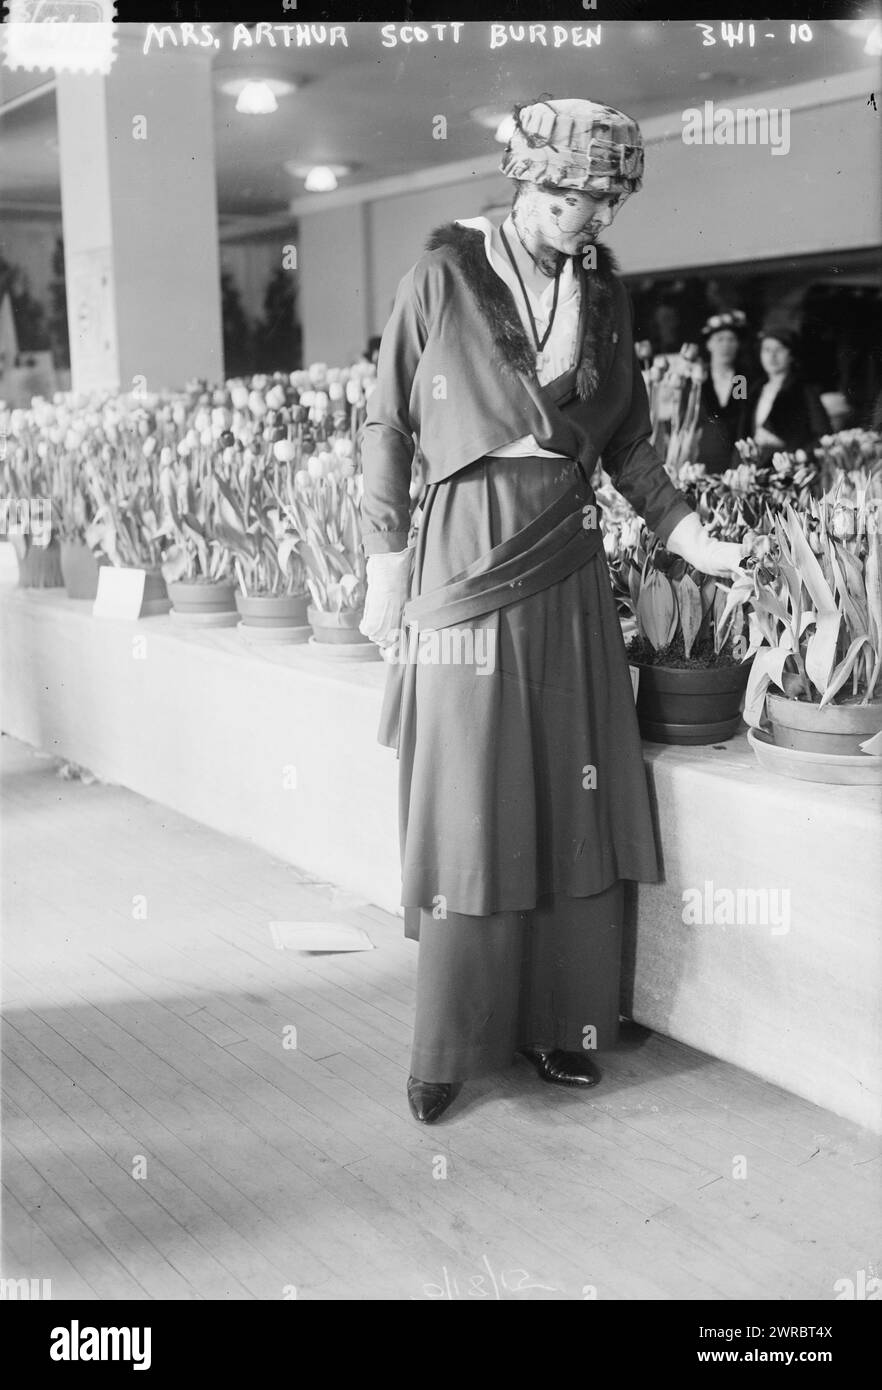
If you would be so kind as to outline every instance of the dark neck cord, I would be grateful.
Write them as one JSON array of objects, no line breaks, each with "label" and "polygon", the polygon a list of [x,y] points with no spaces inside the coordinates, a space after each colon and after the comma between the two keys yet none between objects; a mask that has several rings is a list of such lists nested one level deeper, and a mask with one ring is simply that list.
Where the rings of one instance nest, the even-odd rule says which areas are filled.
[{"label": "dark neck cord", "polygon": [[550,336],[554,322],[558,303],[559,289],[562,261],[559,261],[554,278],[554,293],[551,311],[547,328],[541,340],[539,336],[526,287],[519,268],[510,247],[501,225],[499,229],[501,239],[507,254],[516,274],[525,302],[538,355],[541,354]]}]

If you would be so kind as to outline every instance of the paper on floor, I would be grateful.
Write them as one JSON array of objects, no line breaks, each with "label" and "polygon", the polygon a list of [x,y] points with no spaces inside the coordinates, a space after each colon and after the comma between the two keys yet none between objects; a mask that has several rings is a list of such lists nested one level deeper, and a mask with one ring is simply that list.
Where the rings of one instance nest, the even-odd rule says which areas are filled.
[{"label": "paper on floor", "polygon": [[273,943],[277,949],[320,952],[348,952],[376,949],[365,931],[357,926],[336,922],[292,922],[274,921],[269,924]]}]

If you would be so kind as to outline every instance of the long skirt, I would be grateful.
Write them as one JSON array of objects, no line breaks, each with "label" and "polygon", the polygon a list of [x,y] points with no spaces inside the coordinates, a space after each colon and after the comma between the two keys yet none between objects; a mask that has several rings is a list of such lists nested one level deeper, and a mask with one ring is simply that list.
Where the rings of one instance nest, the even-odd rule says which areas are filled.
[{"label": "long skirt", "polygon": [[531,912],[494,914],[480,919],[462,914],[449,914],[447,920],[435,920],[430,912],[421,910],[416,1003],[416,1019],[410,1073],[424,1081],[457,1082],[509,1066],[520,1048],[560,1049],[572,1052],[608,1051],[618,1040],[623,888],[618,882],[601,894],[580,898],[548,896]]},{"label": "long skirt", "polygon": [[[394,720],[386,710],[380,739],[398,746],[401,844],[406,935],[421,941],[412,1073],[424,1080],[457,1080],[499,1068],[522,1046],[552,1046],[575,1050],[596,1036],[597,1048],[613,1045],[617,1020],[621,926],[621,880],[658,881],[659,864],[628,663],[602,549],[567,578],[465,623],[458,645],[423,649],[393,671],[399,699]],[[414,574],[414,596],[437,592],[496,546],[514,536],[581,480],[586,502],[593,498],[576,463],[568,459],[485,457],[430,490],[425,500]]]}]

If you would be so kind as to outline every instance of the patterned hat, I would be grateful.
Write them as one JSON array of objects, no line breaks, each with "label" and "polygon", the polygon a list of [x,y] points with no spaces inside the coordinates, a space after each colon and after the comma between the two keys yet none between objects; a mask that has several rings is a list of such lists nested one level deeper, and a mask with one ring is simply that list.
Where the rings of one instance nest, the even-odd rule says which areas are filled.
[{"label": "patterned hat", "polygon": [[701,330],[702,336],[705,340],[709,339],[713,334],[719,331],[730,331],[740,336],[746,331],[747,322],[745,312],[738,310],[731,310],[716,314],[709,318]]},{"label": "patterned hat", "polygon": [[611,107],[579,99],[548,99],[515,108],[515,126],[501,164],[501,171],[510,178],[601,193],[638,191],[642,185],[644,158],[642,138],[637,123],[622,112]]}]

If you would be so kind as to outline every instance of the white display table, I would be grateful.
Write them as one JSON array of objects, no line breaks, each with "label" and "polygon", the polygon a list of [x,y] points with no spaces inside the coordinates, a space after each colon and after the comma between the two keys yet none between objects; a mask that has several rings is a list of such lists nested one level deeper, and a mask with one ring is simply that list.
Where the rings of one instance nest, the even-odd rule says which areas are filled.
[{"label": "white display table", "polygon": [[[0,717],[3,731],[224,832],[244,839],[316,876],[394,912],[398,909],[397,759],[375,741],[386,668],[380,663],[328,663],[304,647],[247,646],[235,629],[184,630],[167,615],[130,622],[93,619],[90,603],[70,601],[61,590],[25,591],[0,584],[4,676]],[[882,1131],[882,955],[879,791],[792,782],[761,771],[742,735],[717,749],[646,746],[646,763],[654,794],[666,882],[630,890],[625,1007],[636,1021],[753,1072],[840,1114]],[[684,890],[696,890],[702,904],[709,890],[767,890],[774,912],[765,926],[754,898],[749,924],[683,922]]]}]

